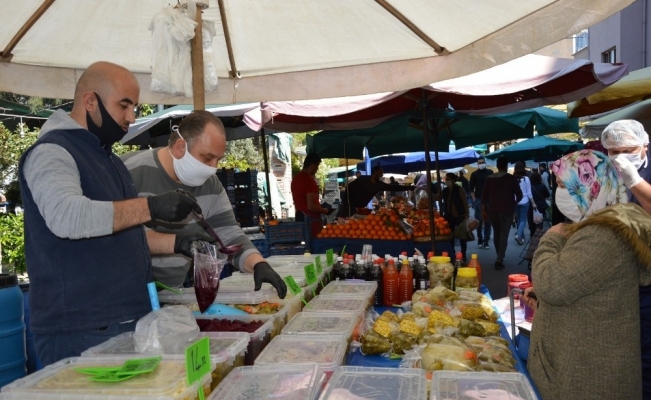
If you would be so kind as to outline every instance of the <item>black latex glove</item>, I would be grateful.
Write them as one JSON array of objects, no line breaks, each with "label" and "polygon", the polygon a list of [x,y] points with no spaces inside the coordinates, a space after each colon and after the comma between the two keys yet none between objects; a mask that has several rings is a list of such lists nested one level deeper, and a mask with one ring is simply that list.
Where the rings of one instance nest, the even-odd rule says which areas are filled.
[{"label": "black latex glove", "polygon": [[192,258],[193,256],[192,251],[192,242],[197,241],[204,241],[209,243],[213,243],[217,240],[209,235],[202,233],[196,233],[198,234],[180,235],[176,235],[174,246],[174,253],[178,254],[182,254],[186,256]]},{"label": "black latex glove", "polygon": [[257,291],[261,290],[262,283],[270,283],[277,291],[279,299],[284,299],[286,295],[287,291],[287,286],[283,280],[270,265],[266,262],[262,261],[255,264],[254,269],[254,279],[255,285],[254,290]]},{"label": "black latex glove", "polygon": [[184,220],[193,210],[201,215],[202,211],[196,200],[192,194],[182,190],[177,190],[167,192],[159,195],[147,197],[150,213],[152,220],[160,220],[168,222],[178,222]]}]

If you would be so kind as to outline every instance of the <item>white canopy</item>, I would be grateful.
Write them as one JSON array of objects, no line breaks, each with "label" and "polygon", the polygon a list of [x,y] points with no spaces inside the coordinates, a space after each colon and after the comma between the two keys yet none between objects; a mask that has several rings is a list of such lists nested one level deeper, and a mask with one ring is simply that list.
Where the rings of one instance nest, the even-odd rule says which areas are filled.
[{"label": "white canopy", "polygon": [[[206,94],[206,104],[313,99],[404,90],[477,72],[533,52],[587,28],[631,4],[634,0],[476,0],[463,2],[446,0],[210,0],[208,9],[203,12],[204,20],[216,21],[217,34],[212,43],[219,80],[218,90]],[[190,104],[193,99],[149,92],[152,35],[148,28],[152,17],[173,0],[113,0],[91,1],[67,0],[0,0],[3,18],[0,30],[0,91],[54,98],[72,98],[74,85],[80,74],[92,62],[103,60],[123,65],[135,73],[141,84],[141,102],[160,104]]]}]

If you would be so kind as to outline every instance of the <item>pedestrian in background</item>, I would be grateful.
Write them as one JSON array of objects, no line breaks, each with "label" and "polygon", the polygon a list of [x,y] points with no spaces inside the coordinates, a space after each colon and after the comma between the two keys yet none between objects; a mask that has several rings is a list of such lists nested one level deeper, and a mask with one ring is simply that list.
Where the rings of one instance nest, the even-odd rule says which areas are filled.
[{"label": "pedestrian in background", "polygon": [[477,160],[477,165],[478,169],[471,174],[468,187],[468,191],[470,194],[474,210],[474,216],[479,222],[476,232],[477,232],[478,246],[483,249],[490,249],[489,245],[491,233],[491,223],[488,221],[484,221],[482,217],[482,207],[481,198],[486,178],[494,172],[490,169],[486,168],[486,161],[484,157],[479,157]]},{"label": "pedestrian in background", "polygon": [[515,240],[519,245],[523,245],[525,242],[524,232],[527,221],[527,216],[531,205],[532,209],[536,209],[536,205],[533,201],[533,196],[531,190],[531,182],[529,178],[526,174],[525,165],[523,162],[517,162],[514,167],[514,176],[518,181],[520,189],[522,193],[522,199],[517,203],[515,217],[517,230]]}]

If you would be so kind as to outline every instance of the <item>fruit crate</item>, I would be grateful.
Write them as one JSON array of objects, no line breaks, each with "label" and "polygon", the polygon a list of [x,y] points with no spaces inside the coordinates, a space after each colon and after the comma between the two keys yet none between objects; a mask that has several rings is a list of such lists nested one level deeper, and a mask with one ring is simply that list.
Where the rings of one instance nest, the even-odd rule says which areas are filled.
[{"label": "fruit crate", "polygon": [[221,169],[223,170],[218,170],[217,175],[223,186],[227,187],[228,186],[234,186],[235,182],[235,170],[231,169]]},{"label": "fruit crate", "polygon": [[265,238],[268,244],[271,245],[281,243],[298,243],[302,242],[309,243],[309,225],[305,222],[281,222],[277,225],[270,225],[265,221]]},{"label": "fruit crate", "polygon": [[236,186],[257,186],[257,178],[258,170],[248,170],[246,171],[242,171],[235,173],[234,182]]},{"label": "fruit crate", "polygon": [[258,186],[249,186],[247,187],[238,187],[234,189],[234,197],[236,202],[249,202],[258,200]]},{"label": "fruit crate", "polygon": [[251,240],[251,242],[257,249],[261,254],[264,258],[269,257],[269,254],[267,254],[268,248],[267,250],[266,242],[263,238],[259,240]]},{"label": "fruit crate", "polygon": [[278,244],[269,247],[268,253],[267,257],[271,256],[286,255],[301,255],[305,254],[306,249],[307,249],[305,245],[299,244]]},{"label": "fruit crate", "polygon": [[226,190],[228,197],[230,203],[235,203],[235,189],[232,187],[227,187]]}]

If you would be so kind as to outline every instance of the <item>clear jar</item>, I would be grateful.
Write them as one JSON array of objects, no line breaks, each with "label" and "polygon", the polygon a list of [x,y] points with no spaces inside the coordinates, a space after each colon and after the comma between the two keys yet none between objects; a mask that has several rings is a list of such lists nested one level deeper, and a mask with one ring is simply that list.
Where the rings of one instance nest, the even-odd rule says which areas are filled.
[{"label": "clear jar", "polygon": [[477,275],[477,270],[474,268],[458,268],[457,273],[455,289],[458,292],[467,291],[471,291],[475,292],[479,291],[479,279]]},{"label": "clear jar", "polygon": [[450,257],[445,257],[440,256],[436,257],[431,257],[427,266],[429,272],[430,288],[433,288],[437,286],[443,286],[449,289],[452,289],[452,284],[454,273],[454,267],[451,261]]}]

